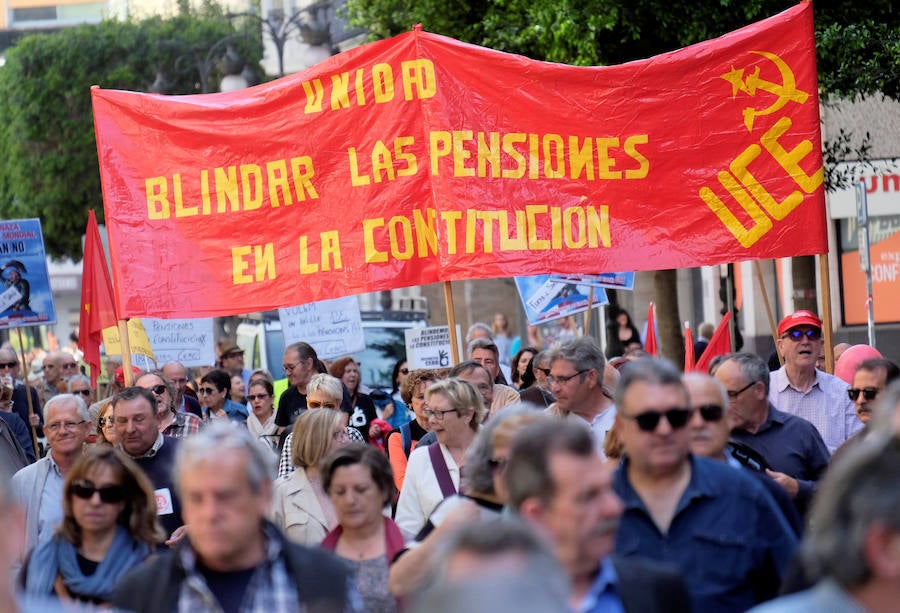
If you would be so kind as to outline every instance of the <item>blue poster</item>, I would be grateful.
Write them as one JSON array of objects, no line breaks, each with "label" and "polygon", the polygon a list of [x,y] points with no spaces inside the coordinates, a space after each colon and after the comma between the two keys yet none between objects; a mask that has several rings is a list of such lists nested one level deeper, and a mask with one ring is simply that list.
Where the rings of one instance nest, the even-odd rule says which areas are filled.
[{"label": "blue poster", "polygon": [[5,328],[50,324],[56,321],[40,221],[39,219],[1,221],[0,224],[0,316],[0,328]]},{"label": "blue poster", "polygon": [[609,302],[605,292],[602,288],[595,288],[593,292],[593,304],[589,307],[588,303],[591,286],[569,282],[558,282],[553,280],[549,274],[514,278],[524,307],[527,319],[531,325],[537,325],[544,322],[568,316]]},{"label": "blue poster", "polygon": [[605,273],[584,275],[564,274],[554,274],[550,275],[552,281],[567,283],[574,283],[596,287],[600,287],[614,289],[633,290],[635,272],[619,272],[617,273]]}]

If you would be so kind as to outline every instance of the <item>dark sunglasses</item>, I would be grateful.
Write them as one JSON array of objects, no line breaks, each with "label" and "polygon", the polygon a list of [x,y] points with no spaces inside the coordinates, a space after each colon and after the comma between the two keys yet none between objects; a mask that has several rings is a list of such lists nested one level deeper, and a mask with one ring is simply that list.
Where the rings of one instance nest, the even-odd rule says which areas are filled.
[{"label": "dark sunglasses", "polygon": [[271,396],[268,394],[252,394],[247,396],[247,399],[252,402],[258,400],[263,400]]},{"label": "dark sunglasses", "polygon": [[723,407],[713,404],[706,404],[696,407],[704,421],[709,422],[717,422],[721,420],[724,414]]},{"label": "dark sunglasses", "polygon": [[218,390],[214,388],[208,387],[202,387],[197,390],[197,394],[204,395],[211,395],[215,393],[217,393]]},{"label": "dark sunglasses", "polygon": [[646,411],[634,416],[625,416],[636,421],[640,430],[647,432],[653,432],[657,427],[662,417],[665,417],[671,427],[675,430],[683,428],[687,423],[692,413],[692,409],[682,408],[673,408],[662,412],[656,411]]},{"label": "dark sunglasses", "polygon": [[90,397],[92,394],[91,390],[77,390],[72,393],[75,393],[80,394],[86,397]]},{"label": "dark sunglasses", "polygon": [[788,331],[782,338],[789,338],[794,341],[798,342],[801,341],[804,336],[810,340],[817,340],[821,339],[821,330],[810,328],[811,329],[802,330],[796,329]]},{"label": "dark sunglasses", "polygon": [[159,396],[167,391],[167,387],[163,384],[158,384],[148,389],[155,395]]},{"label": "dark sunglasses", "polygon": [[71,485],[70,490],[71,494],[79,498],[86,500],[90,500],[96,491],[99,495],[101,502],[108,504],[115,504],[124,501],[125,497],[125,491],[124,487],[117,485],[104,486],[99,488],[88,482],[76,482]]},{"label": "dark sunglasses", "polygon": [[13,368],[18,365],[18,361],[14,361],[10,362],[0,362],[0,368]]},{"label": "dark sunglasses", "polygon": [[855,402],[861,393],[866,401],[871,401],[876,398],[880,390],[877,388],[868,387],[863,389],[855,388],[849,388],[847,392],[850,399]]}]

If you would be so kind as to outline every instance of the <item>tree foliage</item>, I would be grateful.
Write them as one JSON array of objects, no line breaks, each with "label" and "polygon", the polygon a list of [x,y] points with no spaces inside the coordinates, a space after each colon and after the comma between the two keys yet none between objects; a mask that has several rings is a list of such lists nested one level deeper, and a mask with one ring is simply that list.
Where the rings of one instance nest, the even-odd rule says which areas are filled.
[{"label": "tree foliage", "polygon": [[[716,37],[796,5],[796,0],[477,0],[449,3],[442,0],[347,0],[347,15],[353,24],[369,28],[373,38],[382,38],[408,31],[413,24],[421,22],[426,30],[477,44],[534,58],[576,65],[600,65],[615,64],[648,57]],[[815,9],[820,80],[824,92],[847,97],[878,92],[900,100],[900,16],[894,0],[872,0],[863,4],[841,0],[816,0]]]},{"label": "tree foliage", "polygon": [[[24,36],[6,53],[6,64],[0,71],[0,216],[7,219],[38,216],[42,221],[46,247],[49,255],[79,258],[88,209],[94,208],[102,221],[102,200],[90,97],[90,87],[147,91],[161,70],[170,82],[172,93],[186,94],[199,92],[198,62],[204,60],[215,79],[218,69],[208,51],[225,39],[234,41],[251,65],[258,65],[262,50],[259,32],[245,33],[235,28],[213,4],[207,4],[197,11],[184,10],[177,16],[165,19],[159,17],[136,22],[105,21],[98,24],[65,28],[56,33]],[[218,44],[219,58],[225,46]]]}]

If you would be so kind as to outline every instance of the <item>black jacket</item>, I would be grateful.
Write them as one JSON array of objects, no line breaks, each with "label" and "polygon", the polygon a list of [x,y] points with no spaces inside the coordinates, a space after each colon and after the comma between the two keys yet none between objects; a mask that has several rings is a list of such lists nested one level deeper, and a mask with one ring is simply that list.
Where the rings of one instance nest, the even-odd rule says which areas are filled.
[{"label": "black jacket", "polygon": [[[309,613],[339,613],[345,610],[349,578],[346,566],[333,555],[322,550],[305,548],[289,541],[270,524],[271,533],[276,533],[281,540],[282,552],[287,572],[294,582],[300,601]],[[125,576],[117,585],[111,600],[114,608],[141,613],[160,613],[177,611],[178,601],[181,585],[186,577],[186,572],[176,551],[166,551],[158,557],[142,565]],[[186,541],[179,546],[188,546]]]}]

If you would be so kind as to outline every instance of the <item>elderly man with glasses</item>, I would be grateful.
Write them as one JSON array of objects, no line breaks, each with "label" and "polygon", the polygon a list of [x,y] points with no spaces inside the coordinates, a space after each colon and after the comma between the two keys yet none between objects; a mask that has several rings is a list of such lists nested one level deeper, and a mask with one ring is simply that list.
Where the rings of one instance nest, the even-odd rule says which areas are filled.
[{"label": "elderly man with glasses", "polygon": [[750,447],[766,460],[765,472],[783,487],[793,499],[799,511],[805,514],[818,483],[828,466],[829,453],[818,431],[810,422],[775,408],[770,402],[768,367],[761,357],[750,353],[738,353],[728,357],[720,364],[715,376],[727,390],[730,402],[729,414],[733,439]]},{"label": "elderly man with glasses", "polygon": [[830,453],[861,429],[864,425],[857,417],[853,403],[846,394],[847,384],[836,377],[816,369],[816,361],[823,343],[821,320],[810,311],[800,310],[782,319],[778,326],[777,352],[784,358],[784,366],[770,374],[769,400],[779,410],[805,419],[813,424],[821,435]]},{"label": "elderly man with glasses", "polygon": [[91,431],[92,423],[86,403],[78,394],[57,394],[44,405],[45,432],[51,451],[42,459],[20,470],[13,477],[12,482],[15,499],[26,513],[26,543],[28,551],[40,543],[50,539],[63,516],[63,483],[68,472],[82,454],[83,446]]},{"label": "elderly man with glasses", "polygon": [[691,430],[687,427],[693,414],[681,375],[668,361],[644,358],[624,366],[615,394],[617,412],[615,428],[627,452],[614,477],[614,487],[625,506],[616,540],[616,553],[626,557],[641,556],[674,566],[682,573],[695,611],[742,611],[776,595],[797,544],[796,537],[762,486],[751,477],[724,464],[691,454]]},{"label": "elderly man with glasses", "polygon": [[788,492],[753,462],[748,462],[741,443],[729,440],[731,430],[729,410],[729,397],[726,389],[718,380],[703,373],[691,372],[684,375],[684,380],[693,414],[688,424],[691,434],[691,451],[696,455],[725,463],[755,478],[768,492],[798,538],[802,535],[802,519]]}]

